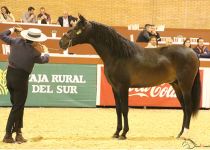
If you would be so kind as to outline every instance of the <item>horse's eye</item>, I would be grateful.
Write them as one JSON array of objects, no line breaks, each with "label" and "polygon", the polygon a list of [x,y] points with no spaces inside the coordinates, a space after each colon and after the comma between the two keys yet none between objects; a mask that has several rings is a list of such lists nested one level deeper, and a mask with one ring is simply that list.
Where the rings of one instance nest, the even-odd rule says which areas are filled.
[{"label": "horse's eye", "polygon": [[82,30],[80,28],[77,32],[76,30],[76,34],[78,35],[82,33]]}]

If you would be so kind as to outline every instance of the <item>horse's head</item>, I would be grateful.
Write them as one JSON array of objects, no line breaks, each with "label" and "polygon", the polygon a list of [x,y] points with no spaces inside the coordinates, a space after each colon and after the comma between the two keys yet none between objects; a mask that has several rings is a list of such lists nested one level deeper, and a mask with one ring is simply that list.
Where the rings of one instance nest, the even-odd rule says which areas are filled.
[{"label": "horse's head", "polygon": [[62,49],[66,49],[71,46],[79,44],[85,43],[87,42],[87,38],[91,28],[91,24],[81,15],[79,15],[79,20],[75,26],[62,36],[61,40],[60,40],[59,44]]}]

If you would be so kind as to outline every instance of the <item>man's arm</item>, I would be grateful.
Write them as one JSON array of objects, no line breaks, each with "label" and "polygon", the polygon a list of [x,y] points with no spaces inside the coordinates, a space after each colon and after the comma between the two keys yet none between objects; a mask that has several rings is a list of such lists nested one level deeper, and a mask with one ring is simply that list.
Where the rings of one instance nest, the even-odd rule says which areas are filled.
[{"label": "man's arm", "polygon": [[140,42],[140,32],[136,40],[136,42]]},{"label": "man's arm", "polygon": [[146,31],[144,31],[143,34],[144,37],[147,41],[148,42],[150,38],[150,36],[148,32]]},{"label": "man's arm", "polygon": [[49,23],[51,23],[51,16],[50,15],[46,13],[47,18],[46,18]]},{"label": "man's arm", "polygon": [[60,17],[58,17],[57,22],[57,24],[63,26],[62,23],[62,18]]},{"label": "man's arm", "polygon": [[25,23],[29,22],[27,20],[29,16],[28,13],[25,13],[24,15],[23,13],[22,20],[24,23]]},{"label": "man's arm", "polygon": [[49,54],[44,54],[43,56],[39,55],[41,56],[37,56],[34,58],[34,62],[37,63],[42,64],[50,62],[49,61]]},{"label": "man's arm", "polygon": [[15,39],[10,37],[10,36],[13,32],[14,34],[15,28],[10,28],[10,29],[5,31],[1,33],[0,34],[0,39],[6,43],[10,45],[12,45],[13,42],[14,44]]},{"label": "man's arm", "polygon": [[42,56],[41,57],[41,53],[39,51],[35,51],[35,57],[34,62],[37,63],[41,64],[46,63],[50,62],[49,61],[49,56],[48,52],[49,52],[47,47],[44,45],[42,45],[40,44],[45,54]]},{"label": "man's arm", "polygon": [[205,53],[210,53],[210,50],[209,52],[208,47],[205,47],[204,52]]},{"label": "man's arm", "polygon": [[31,14],[29,18],[27,18],[27,22],[31,23],[35,23],[36,22],[36,18],[35,14]]},{"label": "man's arm", "polygon": [[156,33],[156,37],[158,41],[161,41],[160,35],[157,31]]},{"label": "man's arm", "polygon": [[36,16],[33,14],[30,15],[28,12],[24,14],[22,18],[23,20],[23,22],[28,23],[33,22],[34,18],[36,21]]},{"label": "man's arm", "polygon": [[203,58],[210,58],[210,53],[203,53],[198,55],[200,56],[198,57]]}]

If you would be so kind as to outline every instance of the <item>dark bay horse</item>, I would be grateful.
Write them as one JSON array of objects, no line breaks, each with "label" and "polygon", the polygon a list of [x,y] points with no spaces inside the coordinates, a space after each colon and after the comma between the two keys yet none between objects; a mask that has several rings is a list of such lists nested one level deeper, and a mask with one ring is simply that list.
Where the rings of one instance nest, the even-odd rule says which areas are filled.
[{"label": "dark bay horse", "polygon": [[[64,49],[78,44],[87,43],[91,44],[103,61],[105,70],[105,75],[109,83],[112,87],[116,105],[117,121],[117,129],[113,136],[116,138],[125,139],[129,129],[128,120],[128,91],[129,87],[149,87],[158,85],[163,83],[167,83],[171,84],[175,91],[178,99],[182,107],[184,115],[182,127],[178,137],[183,136],[188,130],[190,125],[191,115],[195,116],[199,110],[201,89],[200,85],[199,64],[199,60],[196,54],[192,49],[181,46],[173,46],[150,49],[144,49],[123,37],[110,27],[91,21],[86,20],[83,16],[79,15],[79,20],[74,28],[69,30],[66,34],[64,34],[59,43],[61,48]],[[122,129],[122,115],[124,120],[124,126],[122,134],[118,135]]]}]

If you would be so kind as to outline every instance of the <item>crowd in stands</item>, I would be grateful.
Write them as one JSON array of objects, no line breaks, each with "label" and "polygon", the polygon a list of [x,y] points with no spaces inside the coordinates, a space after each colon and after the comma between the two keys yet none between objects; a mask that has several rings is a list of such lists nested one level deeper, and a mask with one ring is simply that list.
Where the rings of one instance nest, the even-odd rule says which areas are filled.
[{"label": "crowd in stands", "polygon": [[[161,41],[160,35],[156,30],[155,25],[147,24],[146,24],[144,29],[140,32],[137,38],[136,42],[143,42],[147,43],[146,47],[144,48],[155,48],[159,47],[158,42]],[[197,54],[199,58],[210,58],[210,52],[207,46],[204,45],[204,39],[200,37],[200,38],[197,39],[197,45],[194,47],[191,46],[191,40],[188,38],[183,41],[183,46],[185,47],[192,48]],[[170,37],[168,37],[165,39],[165,43],[164,46],[168,46],[173,45],[174,40]]]},{"label": "crowd in stands", "polygon": [[[139,34],[137,38],[136,42],[144,42],[148,45],[144,48],[157,48],[158,46],[158,42],[162,40],[161,39],[160,35],[156,30],[156,29],[155,25],[150,24],[146,24],[144,28]],[[47,13],[44,7],[41,7],[39,11],[40,11],[38,15],[35,14],[35,8],[33,7],[28,7],[27,13],[26,11],[21,18],[21,22],[28,23],[50,24],[52,24],[50,14]],[[206,46],[204,44],[204,39],[202,38],[198,38],[197,41],[197,45],[193,48],[191,45],[191,40],[189,39],[185,39],[183,43],[183,46],[191,48],[197,53],[198,57],[205,58],[210,58],[210,52]],[[64,11],[62,16],[57,17],[57,24],[58,24],[63,27],[70,27],[74,26],[74,25],[78,19],[75,17],[71,15],[69,15],[67,11]],[[13,15],[10,11],[6,6],[1,6],[0,22],[15,22],[15,19]],[[169,46],[173,44],[173,38],[169,37],[165,39],[165,46]]]},{"label": "crowd in stands", "polygon": [[[21,22],[26,23],[32,23],[47,24],[52,24],[50,14],[47,13],[44,7],[41,7],[39,11],[40,11],[38,15],[36,15],[34,7],[28,7],[27,13],[26,11],[21,18]],[[69,15],[67,11],[64,11],[62,16],[59,16],[56,23],[62,26],[63,27],[71,27],[76,23],[77,19],[77,18],[71,15]],[[13,15],[6,6],[3,6],[1,7],[0,22],[15,22],[15,19]]]}]

